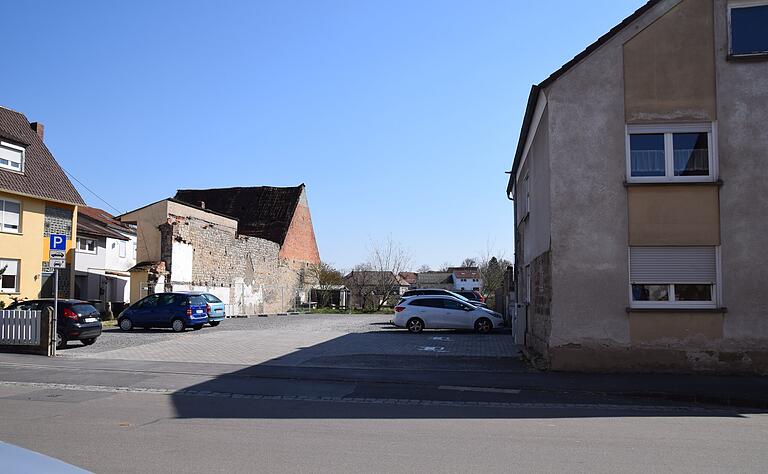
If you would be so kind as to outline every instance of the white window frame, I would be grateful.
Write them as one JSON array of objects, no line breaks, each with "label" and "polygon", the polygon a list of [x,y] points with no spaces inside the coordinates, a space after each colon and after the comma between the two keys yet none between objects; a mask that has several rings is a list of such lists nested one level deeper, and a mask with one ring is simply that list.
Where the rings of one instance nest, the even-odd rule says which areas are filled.
[{"label": "white window frame", "polygon": [[126,258],[127,256],[127,242],[122,240],[118,242],[118,254],[119,258]]},{"label": "white window frame", "polygon": [[20,165],[19,169],[14,168],[9,165],[0,164],[1,169],[7,170],[18,173],[24,173],[25,163],[25,149],[24,147],[3,141],[0,141],[0,146],[16,150],[21,152]]},{"label": "white window frame", "polygon": [[[715,246],[716,275],[716,282],[711,285],[711,301],[679,301],[675,300],[674,286],[677,284],[683,285],[688,284],[702,284],[700,283],[673,283],[642,281],[628,281],[628,285],[630,308],[635,309],[715,309],[719,307],[722,300],[722,273],[721,250],[720,246]],[[661,286],[668,286],[669,301],[634,301],[633,284]],[[631,264],[630,249],[628,246],[627,255],[628,266],[631,274]]]},{"label": "white window frame", "polygon": [[[22,234],[22,225],[23,207],[21,202],[3,197],[0,197],[0,202],[3,204],[0,204],[0,233],[17,234]],[[16,230],[5,230],[5,223],[4,219],[5,215],[5,207],[4,202],[10,202],[19,205],[18,225]]]},{"label": "white window frame", "polygon": [[[21,261],[18,259],[4,258],[0,258],[0,270],[6,265],[4,262],[16,262],[15,282],[15,286],[13,289],[7,288],[3,288],[0,283],[0,294],[15,294],[20,292],[20,285]],[[0,276],[0,282],[2,278]]]},{"label": "white window frame", "polygon": [[[670,124],[636,125],[626,125],[625,142],[626,177],[628,183],[664,183],[713,182],[717,181],[719,172],[717,133],[717,122],[708,123]],[[674,176],[674,167],[673,135],[680,133],[708,133],[708,160],[709,176]],[[634,134],[664,134],[665,152],[665,176],[632,177],[630,136]]]},{"label": "white window frame", "polygon": [[730,56],[741,58],[758,57],[767,55],[768,53],[764,52],[752,53],[734,53],[732,46],[732,33],[731,14],[733,9],[764,6],[768,6],[768,0],[742,0],[740,1],[735,1],[729,2],[727,6],[728,40],[728,52]]},{"label": "white window frame", "polygon": [[[97,240],[92,238],[82,237],[77,237],[77,252],[81,253],[92,254],[97,254]],[[93,250],[88,250],[81,247],[81,243],[86,242],[84,241],[89,241],[93,242]]]}]

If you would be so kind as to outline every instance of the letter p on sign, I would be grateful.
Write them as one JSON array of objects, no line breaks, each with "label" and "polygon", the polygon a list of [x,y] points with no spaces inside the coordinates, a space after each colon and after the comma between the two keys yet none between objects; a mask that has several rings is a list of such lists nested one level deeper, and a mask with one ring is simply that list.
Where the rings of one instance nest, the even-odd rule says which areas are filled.
[{"label": "letter p on sign", "polygon": [[50,250],[66,250],[66,242],[67,238],[66,235],[58,234],[50,234]]}]

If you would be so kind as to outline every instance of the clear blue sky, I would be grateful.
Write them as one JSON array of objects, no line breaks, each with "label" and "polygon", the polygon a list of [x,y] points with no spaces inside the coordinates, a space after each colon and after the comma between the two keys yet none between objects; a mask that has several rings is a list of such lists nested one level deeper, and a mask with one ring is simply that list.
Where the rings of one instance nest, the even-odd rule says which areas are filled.
[{"label": "clear blue sky", "polygon": [[[644,0],[543,1],[385,0],[159,1],[46,1],[3,3],[4,58],[0,80],[0,103],[46,125],[46,142],[62,166],[122,212],[173,195],[178,188],[306,184],[322,259],[346,269],[365,259],[370,240],[390,236],[404,245],[413,257],[413,266],[454,263],[492,247],[511,258],[513,251],[512,204],[505,198],[505,188],[529,89],[641,5]],[[80,187],[88,204],[110,209]]]}]

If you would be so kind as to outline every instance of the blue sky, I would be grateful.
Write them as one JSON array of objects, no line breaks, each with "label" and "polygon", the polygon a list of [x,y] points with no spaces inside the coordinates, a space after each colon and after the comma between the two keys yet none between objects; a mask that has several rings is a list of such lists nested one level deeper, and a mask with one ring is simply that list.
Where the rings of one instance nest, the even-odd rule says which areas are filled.
[{"label": "blue sky", "polygon": [[[413,267],[454,263],[489,249],[513,256],[512,204],[505,198],[505,188],[529,89],[641,5],[643,0],[433,1],[378,0],[177,1],[58,1],[4,2],[4,46],[5,54],[0,81],[0,103],[46,125],[46,143],[62,166],[121,212],[173,195],[176,189],[260,185],[288,186],[306,182],[321,258],[345,269],[365,260],[372,240],[392,239],[401,243],[412,256]],[[114,211],[79,186],[88,204]]]}]

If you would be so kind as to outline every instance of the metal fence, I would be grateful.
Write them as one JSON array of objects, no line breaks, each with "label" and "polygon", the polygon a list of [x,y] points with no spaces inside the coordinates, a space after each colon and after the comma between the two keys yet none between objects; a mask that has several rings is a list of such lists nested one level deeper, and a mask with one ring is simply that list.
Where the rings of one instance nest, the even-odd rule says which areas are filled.
[{"label": "metal fence", "polygon": [[0,310],[0,345],[40,345],[42,313],[41,311],[18,311]]}]

